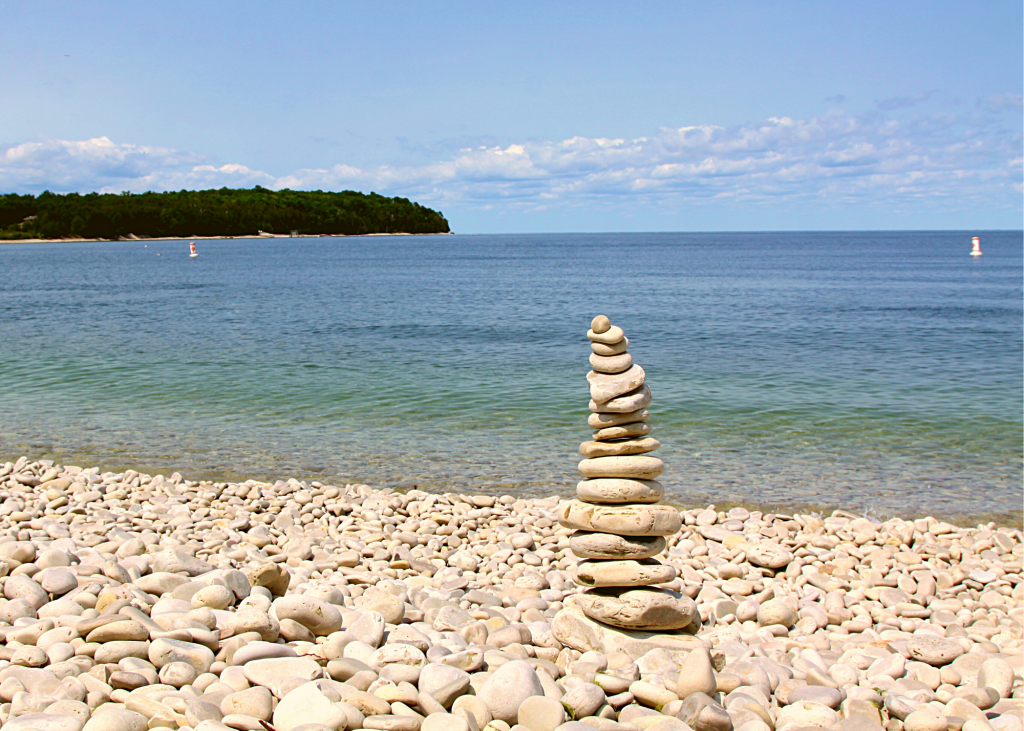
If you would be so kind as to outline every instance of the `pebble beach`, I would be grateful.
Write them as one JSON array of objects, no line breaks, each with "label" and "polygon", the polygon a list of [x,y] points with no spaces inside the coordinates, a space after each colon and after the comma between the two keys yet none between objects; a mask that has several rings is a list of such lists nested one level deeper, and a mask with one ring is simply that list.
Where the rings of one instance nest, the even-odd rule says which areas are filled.
[{"label": "pebble beach", "polygon": [[171,476],[107,472],[23,458],[0,466],[0,704],[4,731],[141,731],[155,728],[254,731],[511,731],[791,731],[808,727],[855,731],[1022,730],[1022,532],[991,523],[964,528],[932,518],[878,521],[852,514],[767,514],[742,508],[686,510],[661,559],[679,574],[666,588],[693,605],[693,621],[681,631],[655,632],[616,630],[588,619],[577,606],[576,558],[569,549],[570,529],[559,524],[559,500],[444,494],[298,481],[195,482]]}]

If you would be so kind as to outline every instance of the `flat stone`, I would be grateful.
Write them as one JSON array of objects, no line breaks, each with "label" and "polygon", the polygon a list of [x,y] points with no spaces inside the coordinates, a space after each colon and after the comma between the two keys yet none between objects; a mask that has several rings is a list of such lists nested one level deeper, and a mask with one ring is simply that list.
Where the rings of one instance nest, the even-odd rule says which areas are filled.
[{"label": "flat stone", "polygon": [[562,504],[559,513],[559,521],[564,527],[588,531],[602,532],[630,536],[668,536],[677,533],[681,526],[681,518],[678,510],[666,505],[596,505],[573,499]]},{"label": "flat stone", "polygon": [[621,478],[597,478],[582,481],[577,484],[577,497],[585,502],[610,504],[627,503],[657,503],[664,495],[664,486],[656,480],[637,480]]},{"label": "flat stone", "polygon": [[166,572],[175,574],[184,573],[192,578],[216,569],[213,565],[180,550],[168,549],[154,555],[152,559],[152,571],[157,572]]},{"label": "flat stone", "polygon": [[666,547],[666,539],[661,536],[623,536],[607,533],[577,531],[570,536],[570,549],[578,558],[613,559],[629,558],[638,560],[654,556],[664,551]]},{"label": "flat stone", "polygon": [[640,479],[656,479],[664,469],[664,464],[660,458],[638,455],[633,456],[616,456],[600,457],[581,460],[578,465],[579,472],[586,478],[617,478]]},{"label": "flat stone", "polygon": [[315,597],[303,594],[293,594],[277,598],[273,604],[274,610],[278,620],[290,619],[297,622],[311,631],[314,635],[325,636],[339,630],[342,625],[342,618],[340,612],[332,605]]},{"label": "flat stone", "polygon": [[786,704],[790,704],[801,701],[810,701],[823,704],[835,710],[839,708],[840,704],[844,698],[844,694],[837,689],[824,686],[808,685],[792,689],[789,693]]},{"label": "flat stone", "polygon": [[78,584],[77,578],[73,572],[67,569],[55,567],[46,569],[38,573],[33,577],[40,585],[46,593],[56,596],[61,596],[77,588]]},{"label": "flat stone", "polygon": [[104,643],[97,648],[93,659],[100,664],[119,663],[123,658],[133,657],[147,660],[150,646],[149,641],[114,641]]},{"label": "flat stone", "polygon": [[581,443],[579,450],[581,455],[588,458],[645,454],[654,451],[660,447],[660,442],[656,439],[648,437],[616,441],[588,441]]},{"label": "flat stone", "polygon": [[138,673],[122,671],[116,671],[111,673],[108,679],[108,683],[112,688],[132,690],[151,684],[147,677]]},{"label": "flat stone", "polygon": [[595,341],[591,343],[592,351],[596,354],[604,356],[613,356],[625,353],[628,348],[629,342],[628,338],[624,337],[619,342],[612,344],[601,343]]},{"label": "flat stone", "polygon": [[274,689],[276,683],[283,678],[292,677],[313,680],[322,677],[322,669],[316,661],[309,657],[297,657],[295,658],[273,658],[254,660],[243,666],[244,675],[251,683]]},{"label": "flat stone", "polygon": [[426,663],[425,654],[419,649],[411,644],[399,643],[388,643],[373,652],[364,662],[373,670],[379,673],[381,669],[388,665],[395,664],[423,667]]},{"label": "flat stone", "polygon": [[650,387],[646,383],[634,390],[601,403],[591,400],[589,404],[590,411],[597,413],[626,413],[644,409],[649,406],[652,400],[652,395]]},{"label": "flat stone", "polygon": [[778,544],[766,542],[758,543],[744,543],[741,547],[744,552],[749,563],[758,566],[776,570],[786,566],[794,560],[792,553]]},{"label": "flat stone", "polygon": [[[662,711],[670,703],[679,703],[678,695],[660,685],[642,680],[631,682],[629,690],[637,702],[649,707]],[[680,728],[685,730],[686,726],[680,723]]]},{"label": "flat stone", "polygon": [[575,581],[582,586],[593,587],[644,586],[666,583],[675,579],[677,575],[676,569],[652,559],[638,560],[613,560],[583,561],[576,566]]},{"label": "flat stone", "polygon": [[592,329],[588,330],[587,337],[593,342],[610,345],[615,344],[624,339],[624,332],[621,327],[614,326],[610,326],[605,332],[596,332]]},{"label": "flat stone", "polygon": [[651,588],[637,589],[592,589],[576,596],[576,601],[587,616],[598,621],[620,628],[642,630],[663,630],[680,629],[689,625],[697,614],[696,604],[686,596],[666,590]]},{"label": "flat stone", "polygon": [[189,583],[189,577],[167,572],[155,572],[137,579],[134,583],[141,590],[159,597],[165,594],[170,593],[180,586]]},{"label": "flat stone", "polygon": [[148,658],[155,667],[160,668],[172,662],[183,662],[192,666],[201,674],[209,671],[214,661],[214,654],[208,647],[195,643],[178,640],[161,638],[154,641],[150,646],[148,652]]},{"label": "flat stone", "polygon": [[7,577],[4,584],[4,596],[10,600],[22,599],[30,604],[36,611],[50,601],[47,592],[29,576],[23,574]]},{"label": "flat stone", "polygon": [[591,397],[595,403],[602,404],[614,398],[633,391],[643,385],[645,381],[645,370],[638,364],[633,364],[630,368],[621,373],[615,374],[601,373],[593,370],[587,374],[587,380],[589,384]]},{"label": "flat stone", "polygon": [[92,630],[86,637],[86,642],[104,643],[114,641],[144,641],[149,639],[150,635],[149,630],[141,624],[132,620],[123,620],[105,624]]},{"label": "flat stone", "polygon": [[366,716],[363,721],[362,728],[375,731],[419,731],[422,722],[417,718],[412,716],[389,714],[384,715]]},{"label": "flat stone", "polygon": [[627,352],[619,355],[605,356],[594,353],[590,355],[590,364],[594,371],[601,373],[621,373],[629,369],[632,364],[632,356]]},{"label": "flat stone", "polygon": [[291,657],[298,657],[294,648],[287,645],[262,641],[255,641],[246,644],[235,652],[232,658],[232,664],[241,666],[255,660],[272,658]]},{"label": "flat stone", "polygon": [[593,413],[588,416],[588,425],[593,429],[599,430],[611,427],[646,421],[650,415],[649,409],[643,408],[631,412],[617,413]]},{"label": "flat stone", "polygon": [[989,687],[969,687],[965,688],[959,688],[955,693],[956,697],[965,699],[980,710],[984,711],[990,709],[999,701],[1001,696],[996,689]]},{"label": "flat stone", "polygon": [[458,606],[442,606],[438,611],[433,623],[433,629],[440,631],[459,631],[473,624],[477,621],[474,617]]},{"label": "flat stone", "polygon": [[960,643],[953,639],[931,635],[915,635],[907,641],[907,649],[910,655],[910,659],[917,660],[938,667],[950,664],[964,652]]},{"label": "flat stone", "polygon": [[598,441],[602,441],[625,438],[641,437],[650,434],[652,429],[647,423],[640,422],[626,424],[599,429],[593,432],[593,440]]}]

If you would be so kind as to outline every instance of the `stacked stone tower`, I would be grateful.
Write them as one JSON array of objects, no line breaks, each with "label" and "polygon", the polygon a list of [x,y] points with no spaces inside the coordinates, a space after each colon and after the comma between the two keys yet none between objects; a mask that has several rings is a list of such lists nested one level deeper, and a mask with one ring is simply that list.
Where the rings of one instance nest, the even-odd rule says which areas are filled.
[{"label": "stacked stone tower", "polygon": [[582,611],[592,619],[620,628],[643,630],[682,629],[694,619],[693,602],[680,594],[651,586],[670,582],[677,577],[676,569],[652,558],[666,549],[666,538],[681,530],[680,513],[671,506],[659,504],[665,492],[657,479],[664,467],[662,460],[649,454],[661,446],[647,423],[652,395],[643,369],[632,361],[624,331],[602,315],[595,318],[588,334],[593,352],[589,359],[593,370],[587,375],[591,393],[589,425],[594,429],[593,440],[581,443],[579,470],[585,479],[577,484],[577,499],[563,504],[560,514],[561,525],[576,529],[570,540],[571,551],[580,559],[576,575],[577,583],[590,589],[576,597]]}]

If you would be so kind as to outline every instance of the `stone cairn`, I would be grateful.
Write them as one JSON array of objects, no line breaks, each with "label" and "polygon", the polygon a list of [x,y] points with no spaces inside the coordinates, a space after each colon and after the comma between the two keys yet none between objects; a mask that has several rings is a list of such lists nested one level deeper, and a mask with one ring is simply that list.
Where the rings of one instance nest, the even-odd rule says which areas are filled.
[{"label": "stone cairn", "polygon": [[560,523],[576,530],[570,539],[570,549],[581,561],[576,570],[576,583],[590,589],[577,596],[578,605],[589,618],[615,627],[634,630],[669,630],[685,628],[696,620],[696,606],[687,596],[651,586],[671,582],[677,577],[677,570],[652,558],[666,550],[666,537],[676,534],[681,528],[680,512],[671,506],[659,504],[665,491],[656,479],[665,467],[661,459],[649,455],[661,445],[658,440],[649,436],[651,428],[647,423],[652,395],[643,370],[627,351],[629,342],[621,328],[612,325],[606,316],[595,317],[588,335],[593,352],[589,358],[593,370],[587,375],[591,393],[589,425],[594,429],[593,440],[581,443],[579,470],[585,479],[576,486],[578,499],[564,503],[560,510]]}]

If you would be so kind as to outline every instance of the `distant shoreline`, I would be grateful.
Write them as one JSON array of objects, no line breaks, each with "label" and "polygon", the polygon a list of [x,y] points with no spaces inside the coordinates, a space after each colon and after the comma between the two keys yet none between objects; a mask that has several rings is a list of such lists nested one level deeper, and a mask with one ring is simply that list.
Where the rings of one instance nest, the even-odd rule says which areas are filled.
[{"label": "distant shoreline", "polygon": [[418,233],[395,232],[393,233],[344,234],[298,234],[293,236],[286,234],[262,235],[257,234],[234,236],[227,235],[217,236],[161,237],[127,237],[115,239],[69,237],[52,239],[0,239],[0,244],[45,243],[61,243],[118,242],[180,241],[218,240],[225,239],[258,239],[305,238],[343,238],[398,236],[419,236],[454,235],[454,232]]}]

